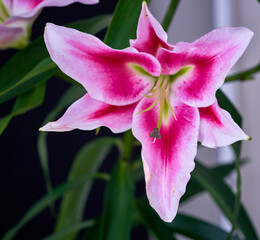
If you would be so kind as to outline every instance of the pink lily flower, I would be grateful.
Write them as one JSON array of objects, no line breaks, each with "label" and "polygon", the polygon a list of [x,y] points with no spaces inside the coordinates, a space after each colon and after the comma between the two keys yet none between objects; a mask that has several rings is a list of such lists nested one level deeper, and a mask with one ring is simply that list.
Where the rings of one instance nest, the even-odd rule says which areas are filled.
[{"label": "pink lily flower", "polygon": [[0,49],[13,48],[21,49],[25,47],[28,43],[30,35],[32,25],[34,21],[44,7],[55,6],[60,7],[68,5],[75,2],[79,2],[85,4],[94,4],[98,3],[98,0],[0,0]]},{"label": "pink lily flower", "polygon": [[146,3],[143,3],[142,11],[139,20],[136,40],[130,40],[131,47],[121,50],[116,50],[107,46],[95,37],[75,30],[50,24],[46,24],[45,41],[51,57],[62,71],[83,85],[88,93],[70,106],[64,115],[57,121],[48,123],[39,130],[46,131],[69,131],[74,129],[91,130],[104,125],[109,128],[115,133],[123,132],[131,128],[134,135],[142,144],[142,157],[144,169],[147,195],[150,203],[164,221],[171,222],[176,214],[181,196],[185,193],[186,185],[190,178],[190,174],[194,167],[194,160],[197,149],[197,141],[210,148],[228,145],[240,140],[249,140],[249,138],[232,119],[229,113],[219,107],[215,95],[217,89],[222,85],[227,74],[245,50],[254,33],[244,27],[234,28],[222,28],[214,30],[192,43],[181,42],[174,46],[167,42],[167,34],[148,10]]}]

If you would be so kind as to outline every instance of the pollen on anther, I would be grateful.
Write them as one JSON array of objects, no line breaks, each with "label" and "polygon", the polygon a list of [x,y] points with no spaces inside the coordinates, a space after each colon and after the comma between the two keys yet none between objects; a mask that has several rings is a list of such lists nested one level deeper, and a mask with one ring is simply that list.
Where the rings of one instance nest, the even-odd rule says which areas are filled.
[{"label": "pollen on anther", "polygon": [[149,137],[156,139],[161,139],[161,135],[158,128],[156,127],[155,127],[152,132],[149,133]]}]

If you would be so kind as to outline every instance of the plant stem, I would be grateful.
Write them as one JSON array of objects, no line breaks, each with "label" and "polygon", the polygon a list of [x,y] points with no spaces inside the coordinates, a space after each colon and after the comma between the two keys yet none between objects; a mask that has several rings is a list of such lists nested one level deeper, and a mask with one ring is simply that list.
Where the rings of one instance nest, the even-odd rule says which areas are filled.
[{"label": "plant stem", "polygon": [[256,65],[256,66],[249,69],[245,71],[237,73],[233,75],[226,77],[225,82],[230,82],[235,80],[239,80],[243,81],[245,80],[249,80],[253,79],[253,76],[252,75],[260,71],[260,64]]},{"label": "plant stem", "polygon": [[167,31],[170,25],[175,14],[175,12],[179,3],[179,0],[171,0],[171,1],[168,8],[167,12],[163,20],[162,27],[163,27],[165,31]]},{"label": "plant stem", "polygon": [[123,141],[123,145],[121,153],[120,160],[125,161],[129,161],[131,159],[133,147],[134,139],[134,137],[131,131],[130,130],[124,133]]},{"label": "plant stem", "polygon": [[236,158],[236,175],[237,173],[236,180],[236,190],[234,206],[232,224],[232,228],[227,237],[226,240],[230,240],[234,232],[237,227],[237,221],[239,214],[240,209],[241,193],[241,179],[240,162],[241,144],[241,142],[240,142],[233,144],[234,148],[233,146],[235,152]]}]

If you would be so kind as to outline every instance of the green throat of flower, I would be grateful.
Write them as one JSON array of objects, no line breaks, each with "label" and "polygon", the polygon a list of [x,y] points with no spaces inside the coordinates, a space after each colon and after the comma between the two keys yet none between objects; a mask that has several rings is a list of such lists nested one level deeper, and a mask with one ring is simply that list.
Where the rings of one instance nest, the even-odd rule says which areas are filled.
[{"label": "green throat of flower", "polygon": [[155,85],[151,91],[148,95],[144,95],[144,97],[149,98],[154,98],[154,102],[147,108],[136,114],[140,114],[148,111],[152,109],[158,104],[159,104],[159,113],[157,125],[153,128],[152,132],[150,132],[149,136],[155,140],[161,138],[160,130],[162,125],[163,120],[166,121],[169,119],[171,113],[174,118],[177,122],[177,118],[171,105],[170,101],[171,87],[178,78],[188,73],[192,67],[191,66],[187,66],[182,68],[178,71],[178,72],[172,75],[162,75],[156,79]]}]

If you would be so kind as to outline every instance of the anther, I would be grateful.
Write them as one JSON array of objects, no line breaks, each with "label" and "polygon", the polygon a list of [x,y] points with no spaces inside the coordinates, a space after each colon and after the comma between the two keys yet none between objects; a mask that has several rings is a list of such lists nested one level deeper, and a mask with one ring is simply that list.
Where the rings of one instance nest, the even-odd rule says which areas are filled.
[{"label": "anther", "polygon": [[152,132],[149,133],[149,137],[156,139],[161,139],[161,135],[158,128],[156,127],[155,127]]}]

